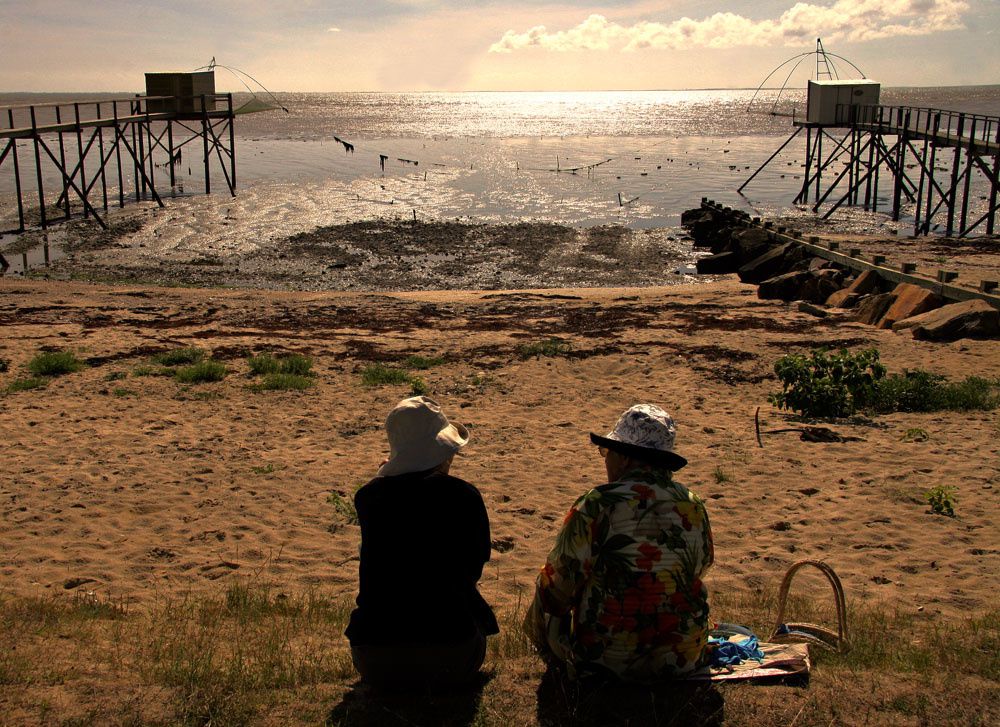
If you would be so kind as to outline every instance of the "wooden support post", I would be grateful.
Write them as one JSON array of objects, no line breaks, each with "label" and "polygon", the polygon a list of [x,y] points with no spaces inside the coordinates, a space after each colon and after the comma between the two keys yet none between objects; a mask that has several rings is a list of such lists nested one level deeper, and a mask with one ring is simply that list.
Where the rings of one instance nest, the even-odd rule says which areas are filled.
[{"label": "wooden support post", "polygon": [[[974,115],[971,125],[969,140],[965,157],[964,184],[960,217],[959,222],[959,235],[965,234],[968,212],[968,206],[971,181],[973,170],[973,159],[976,136],[977,119]],[[956,153],[956,163],[958,163],[958,150]]]},{"label": "wooden support post", "polygon": [[817,149],[815,157],[817,161],[816,184],[814,201],[818,204],[821,191],[821,185],[822,171],[824,167],[822,148],[822,129],[819,129],[817,136]]},{"label": "wooden support post", "polygon": [[206,99],[203,93],[201,97],[202,111],[202,131],[204,158],[205,190],[205,194],[210,194],[211,189],[210,178],[210,168],[209,145],[208,141],[210,130],[210,126],[207,112]]},{"label": "wooden support post", "polygon": [[231,171],[230,180],[230,187],[232,196],[235,196],[235,192],[237,184],[236,169],[236,165],[234,119],[233,100],[232,93],[227,93],[228,111],[228,120],[230,148],[230,167]]},{"label": "wooden support post", "polygon": [[905,166],[905,149],[909,142],[908,133],[911,115],[908,109],[905,116],[905,123],[900,135],[897,139],[897,151],[896,168],[894,178],[892,217],[893,221],[898,221],[900,216],[901,200]]},{"label": "wooden support post", "polygon": [[115,132],[114,147],[117,163],[118,191],[120,208],[124,207],[124,182],[121,155],[120,141],[123,136],[123,132],[118,118],[117,101],[113,101],[113,108],[114,126]]},{"label": "wooden support post", "polygon": [[[136,201],[140,201],[140,182],[139,165],[136,161],[133,154],[133,163],[134,189]],[[132,149],[138,149],[138,142],[136,134],[136,124],[133,122],[127,122],[127,128],[131,131],[132,141]],[[138,112],[138,107],[134,102],[130,104],[130,116],[135,116]]]},{"label": "wooden support post", "polygon": [[173,140],[173,121],[169,119],[166,123],[167,127],[168,149],[169,163],[168,161],[170,185],[172,192],[176,185],[175,170],[175,156]]},{"label": "wooden support post", "polygon": [[[62,170],[66,170],[64,134],[61,128],[58,132],[58,137],[59,155],[58,164]],[[63,187],[62,198],[65,208],[65,219],[69,219],[71,212],[67,186],[65,180],[65,174],[63,174]],[[55,105],[56,123],[61,125],[61,106]]]},{"label": "wooden support post", "polygon": [[47,219],[45,206],[41,160],[40,140],[38,131],[35,111],[35,107],[31,105],[30,113],[36,165],[37,185],[39,198],[40,220],[41,228],[47,229]]},{"label": "wooden support post", "polygon": [[[103,210],[108,211],[108,201],[106,177],[106,160],[104,150],[103,127],[99,125],[97,129],[99,144],[99,151],[101,160],[100,175],[102,194]],[[101,104],[97,103],[95,109],[96,114],[99,119],[102,118],[101,111]]]},{"label": "wooden support post", "polygon": [[805,172],[803,178],[803,183],[799,193],[793,201],[793,203],[798,203],[805,200],[810,185],[812,161],[813,157],[812,142],[812,128],[807,126],[807,136],[805,148]]},{"label": "wooden support post", "polygon": [[929,142],[930,124],[930,115],[928,114],[925,121],[924,142],[923,150],[920,156],[921,175],[917,193],[916,206],[914,217],[914,235],[920,235],[920,220],[922,208],[924,184],[927,171],[925,161],[927,157],[927,151]]},{"label": "wooden support post", "polygon": [[[923,234],[929,234],[931,222],[934,212],[932,208],[934,181],[934,175],[936,159],[936,143],[930,143],[930,155],[927,163],[927,167],[929,178],[928,182],[925,215],[925,220],[922,226]],[[939,136],[940,128],[941,115],[939,111],[934,115],[933,138],[935,139]]]},{"label": "wooden support post", "polygon": [[[23,204],[23,199],[19,168],[19,163],[17,151],[17,139],[11,139],[12,149],[12,157],[14,173],[15,187],[17,202],[19,226],[17,232],[24,232],[26,228]],[[9,128],[13,128],[14,122],[12,109],[8,109]]]},{"label": "wooden support post", "polygon": [[[987,219],[987,235],[994,235],[995,211],[997,208],[998,186],[995,181],[991,181],[991,187],[989,203],[989,213]],[[993,166],[993,180],[996,180],[1000,175],[1000,154],[995,154]],[[1000,123],[998,123],[995,141],[998,147],[1000,147]]]},{"label": "wooden support post", "polygon": [[[76,128],[77,145],[79,162],[78,166],[80,173],[80,188],[84,190],[86,186],[85,157],[86,155],[83,149],[81,120],[80,117],[79,103],[74,103],[74,121]],[[89,217],[86,205],[84,207],[84,218]]]},{"label": "wooden support post", "polygon": [[[946,235],[951,236],[953,232],[954,228],[955,209],[957,200],[957,193],[959,178],[959,171],[961,164],[961,144],[956,142],[952,163],[950,186],[948,194],[949,202],[947,206],[946,229]],[[957,135],[960,140],[963,137],[965,121],[965,114],[959,114],[959,119]]]}]

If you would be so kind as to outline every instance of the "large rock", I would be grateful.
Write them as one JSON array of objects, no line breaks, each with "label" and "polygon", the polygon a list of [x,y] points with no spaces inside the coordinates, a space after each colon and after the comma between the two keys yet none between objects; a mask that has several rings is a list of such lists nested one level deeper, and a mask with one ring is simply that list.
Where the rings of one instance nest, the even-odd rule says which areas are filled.
[{"label": "large rock", "polygon": [[846,308],[851,308],[858,301],[860,297],[857,293],[851,292],[849,288],[843,288],[832,293],[825,302],[825,305],[829,307]]},{"label": "large rock", "polygon": [[699,274],[725,274],[735,272],[739,265],[739,261],[735,253],[731,252],[723,252],[721,253],[698,258],[696,262],[696,269]]},{"label": "large rock", "polygon": [[896,299],[895,293],[886,293],[870,295],[862,298],[857,306],[855,320],[861,323],[872,325],[878,322]]},{"label": "large rock", "polygon": [[723,225],[714,232],[707,241],[707,245],[713,254],[717,254],[723,252],[728,252],[732,250],[732,235],[743,228],[730,225]]},{"label": "large rock", "polygon": [[681,223],[683,226],[687,226],[704,217],[711,217],[712,213],[708,210],[701,207],[694,208],[684,211],[681,215]]},{"label": "large rock", "polygon": [[812,277],[807,271],[796,271],[779,275],[761,282],[757,292],[759,299],[778,299],[786,301],[796,300],[802,298],[801,291],[804,286]]},{"label": "large rock", "polygon": [[899,283],[892,293],[897,297],[876,325],[881,329],[890,329],[895,322],[920,314],[938,307],[942,304],[943,300],[940,296],[925,288],[909,283]]},{"label": "large rock", "polygon": [[731,236],[730,249],[738,255],[741,265],[748,263],[766,252],[775,245],[765,230],[753,227],[736,230]]},{"label": "large rock", "polygon": [[800,290],[799,299],[816,303],[824,303],[833,293],[838,291],[840,287],[836,277],[822,274],[828,272],[838,272],[826,269],[807,273],[809,276],[804,282]]},{"label": "large rock", "polygon": [[860,296],[877,292],[881,283],[881,277],[874,270],[865,270],[845,289]]},{"label": "large rock", "polygon": [[705,247],[710,246],[712,240],[719,229],[724,226],[724,222],[711,213],[707,213],[687,226],[696,246]]},{"label": "large rock", "polygon": [[952,341],[964,338],[992,338],[1000,336],[1000,312],[980,298],[947,305],[897,322],[891,328],[896,331],[912,330],[913,337],[918,340],[941,341]]},{"label": "large rock", "polygon": [[805,256],[803,249],[794,243],[790,242],[771,249],[740,267],[738,271],[741,282],[755,284],[782,274],[789,271],[791,267],[802,260]]}]

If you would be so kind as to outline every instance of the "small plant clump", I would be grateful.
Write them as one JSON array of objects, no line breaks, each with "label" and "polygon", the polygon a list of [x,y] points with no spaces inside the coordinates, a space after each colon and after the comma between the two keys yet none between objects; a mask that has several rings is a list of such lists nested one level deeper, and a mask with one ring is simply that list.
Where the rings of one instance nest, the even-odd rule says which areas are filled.
[{"label": "small plant clump", "polygon": [[74,353],[67,351],[57,351],[53,352],[42,352],[38,354],[28,363],[28,371],[36,377],[54,377],[76,372],[84,368],[85,364],[77,358]]},{"label": "small plant clump", "polygon": [[333,492],[328,496],[327,500],[333,507],[338,516],[344,520],[349,524],[358,524],[358,516],[352,498],[344,496],[337,492]]},{"label": "small plant clump", "polygon": [[391,385],[411,383],[411,375],[407,371],[386,365],[382,363],[373,363],[363,368],[361,372],[362,385],[371,387],[383,385]]},{"label": "small plant clump", "polygon": [[572,348],[569,342],[562,339],[553,337],[542,341],[538,341],[530,344],[523,344],[517,347],[518,354],[522,360],[533,358],[566,356]]},{"label": "small plant clump", "polygon": [[282,374],[291,374],[301,376],[312,376],[312,360],[308,357],[298,354],[276,357],[269,353],[262,354],[248,358],[248,364],[253,375]]},{"label": "small plant clump", "polygon": [[16,393],[18,392],[44,388],[48,385],[49,379],[44,377],[28,377],[16,379],[6,386],[6,393]]},{"label": "small plant clump", "polygon": [[9,369],[11,361],[5,358],[0,358],[0,373],[6,373]]},{"label": "small plant clump", "polygon": [[161,353],[153,356],[151,360],[155,363],[165,366],[177,366],[194,364],[199,362],[204,358],[205,352],[199,348],[193,347],[185,347]]},{"label": "small plant clump", "polygon": [[211,359],[201,361],[192,365],[177,369],[175,377],[178,381],[188,384],[196,383],[217,382],[225,378],[227,371],[225,365],[220,362]]},{"label": "small plant clump", "polygon": [[251,388],[260,391],[271,391],[304,390],[314,386],[314,379],[308,376],[290,373],[285,373],[275,372],[264,375],[262,380]]},{"label": "small plant clump", "polygon": [[925,493],[925,499],[930,507],[932,513],[951,517],[955,517],[954,505],[957,501],[954,488],[950,486],[939,485],[932,488]]},{"label": "small plant clump", "polygon": [[720,466],[716,466],[713,472],[713,476],[716,484],[723,484],[732,480],[728,473]]}]

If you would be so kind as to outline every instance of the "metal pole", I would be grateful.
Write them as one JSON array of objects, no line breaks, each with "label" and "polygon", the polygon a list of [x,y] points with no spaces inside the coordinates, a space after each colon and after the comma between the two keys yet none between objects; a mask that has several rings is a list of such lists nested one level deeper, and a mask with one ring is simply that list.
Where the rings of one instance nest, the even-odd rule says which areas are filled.
[{"label": "metal pole", "polygon": [[39,197],[40,222],[43,229],[47,228],[47,220],[45,207],[41,161],[40,144],[37,128],[35,110],[35,106],[30,106],[30,113],[36,165],[37,185]]},{"label": "metal pole", "polygon": [[[24,232],[25,228],[25,223],[22,194],[22,190],[19,172],[19,164],[17,152],[17,139],[11,139],[12,147],[13,161],[19,225],[18,232]],[[8,109],[9,127],[13,128],[14,122],[12,109]]]},{"label": "metal pole", "polygon": [[736,190],[739,194],[776,156],[800,133],[803,127],[799,125],[793,133],[758,169]]}]

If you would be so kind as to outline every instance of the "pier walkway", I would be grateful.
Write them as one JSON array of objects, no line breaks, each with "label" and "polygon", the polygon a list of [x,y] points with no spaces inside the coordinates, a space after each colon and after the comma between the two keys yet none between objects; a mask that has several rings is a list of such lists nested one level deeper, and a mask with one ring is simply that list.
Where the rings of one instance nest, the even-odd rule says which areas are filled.
[{"label": "pier walkway", "polygon": [[[878,211],[880,183],[892,187],[889,208],[893,220],[900,220],[904,204],[912,205],[915,235],[937,232],[964,237],[977,233],[994,234],[1000,194],[1000,117],[913,106],[838,105],[835,123],[822,124],[794,120],[795,131],[776,152],[741,185],[740,192],[798,135],[806,130],[806,148],[803,183],[794,203],[812,205],[812,209],[826,218],[843,205],[862,206],[865,210]],[[824,154],[824,140],[829,144]]]},{"label": "pier walkway", "polygon": [[[233,94],[189,96],[151,96],[39,104],[0,108],[0,173],[8,173],[13,180],[17,209],[17,228],[9,232],[24,232],[31,223],[46,228],[54,221],[70,219],[76,211],[105,227],[103,212],[109,209],[109,190],[123,208],[127,197],[152,200],[164,206],[157,188],[158,178],[166,174],[171,188],[176,186],[175,168],[182,160],[184,147],[201,142],[200,156],[204,166],[205,193],[211,193],[211,163],[213,155],[217,158],[230,194],[236,194],[236,175]],[[27,176],[32,177],[37,198],[27,189],[24,166],[32,167]],[[53,206],[49,206],[45,193],[59,194]],[[27,153],[27,164],[21,159]]]}]

